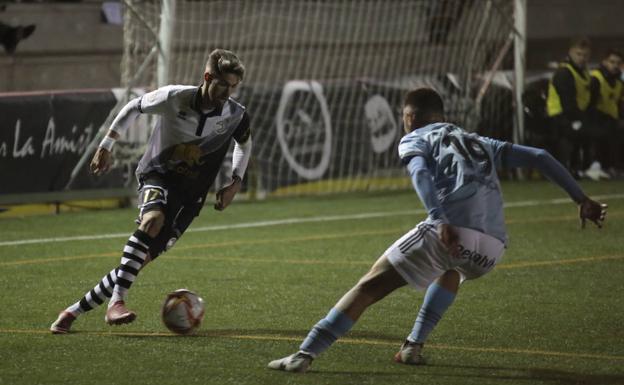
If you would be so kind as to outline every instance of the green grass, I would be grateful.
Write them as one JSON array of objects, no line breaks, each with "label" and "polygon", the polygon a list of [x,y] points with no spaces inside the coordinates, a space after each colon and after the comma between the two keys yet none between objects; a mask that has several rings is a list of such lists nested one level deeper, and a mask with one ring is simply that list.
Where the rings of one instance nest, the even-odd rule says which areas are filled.
[{"label": "green grass", "polygon": [[[505,209],[511,242],[501,265],[485,277],[465,284],[453,305],[430,338],[425,351],[431,364],[425,367],[408,367],[392,363],[391,358],[410,329],[423,295],[404,287],[370,309],[348,336],[315,361],[311,372],[301,376],[266,370],[267,361],[293,353],[308,330],[365,271],[392,242],[423,218],[419,214],[186,233],[175,248],[144,270],[130,293],[130,307],[139,314],[134,324],[110,328],[103,322],[103,307],[90,312],[75,323],[75,333],[64,336],[50,335],[47,329],[60,310],[79,298],[119,261],[119,251],[127,237],[8,246],[0,246],[0,305],[4,311],[0,320],[0,384],[419,384],[624,384],[624,299],[621,281],[624,274],[624,197],[611,198],[606,228],[579,230],[574,204],[548,204],[549,199],[565,197],[559,189],[544,182],[504,183],[506,202],[537,200],[540,205]],[[192,227],[223,225],[280,219],[393,211],[421,208],[413,191],[330,196],[237,203],[221,213],[207,207]],[[136,210],[109,210],[0,220],[0,241],[115,233],[131,233]],[[206,318],[198,335],[186,338],[169,334],[159,320],[159,308],[167,292],[184,286],[201,293],[207,304]],[[584,188],[592,195],[623,193],[623,182],[585,183]]]}]

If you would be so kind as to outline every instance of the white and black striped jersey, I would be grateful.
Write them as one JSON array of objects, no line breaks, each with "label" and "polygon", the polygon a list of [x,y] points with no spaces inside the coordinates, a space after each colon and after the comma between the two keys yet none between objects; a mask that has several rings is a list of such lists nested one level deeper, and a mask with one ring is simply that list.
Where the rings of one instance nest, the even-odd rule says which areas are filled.
[{"label": "white and black striped jersey", "polygon": [[[205,191],[212,185],[230,145],[232,137],[239,144],[247,142],[250,137],[249,119],[244,106],[229,97],[222,108],[206,112],[201,110],[201,88],[196,86],[170,85],[158,89],[134,100],[134,106],[140,113],[157,114],[159,117],[148,143],[147,148],[137,167],[136,174],[139,180],[151,173],[157,173],[175,181],[178,187],[186,189],[190,187],[194,190]],[[112,129],[117,131],[114,123]]]}]

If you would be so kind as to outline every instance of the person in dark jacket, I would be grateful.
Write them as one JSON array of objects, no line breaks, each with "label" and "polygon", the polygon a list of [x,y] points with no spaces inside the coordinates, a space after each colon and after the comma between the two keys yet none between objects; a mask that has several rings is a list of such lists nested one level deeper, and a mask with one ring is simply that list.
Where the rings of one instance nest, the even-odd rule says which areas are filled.
[{"label": "person in dark jacket", "polygon": [[[621,159],[618,159],[619,151],[624,145],[624,128],[619,126],[621,118],[621,110],[624,100],[624,83],[621,78],[620,68],[624,58],[622,53],[613,49],[609,49],[603,58],[599,67],[591,71],[591,94],[596,99],[590,112],[592,131],[592,143],[595,154],[594,158],[599,163],[594,163],[586,173],[592,178],[594,170],[609,170],[610,174],[617,174],[616,169],[622,169]],[[596,176],[611,175],[598,172]]]},{"label": "person in dark jacket", "polygon": [[587,66],[591,51],[589,39],[581,38],[572,42],[569,49],[567,58],[560,63],[549,84],[547,99],[547,113],[551,120],[551,135],[557,139],[556,148],[549,149],[576,177],[580,177],[582,173],[589,165],[589,154],[590,148],[588,138],[589,133],[588,112],[592,100],[591,96],[590,85],[591,78]]}]

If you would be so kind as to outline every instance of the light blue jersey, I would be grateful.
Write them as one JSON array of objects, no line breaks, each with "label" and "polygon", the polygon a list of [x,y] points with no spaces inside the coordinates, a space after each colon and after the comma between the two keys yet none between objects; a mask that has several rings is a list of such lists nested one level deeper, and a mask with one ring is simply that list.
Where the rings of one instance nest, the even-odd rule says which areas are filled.
[{"label": "light blue jersey", "polygon": [[[429,211],[429,220],[446,222],[451,224],[476,230],[492,236],[506,243],[507,237],[504,221],[502,195],[496,170],[501,164],[502,154],[508,143],[469,133],[450,123],[434,123],[413,131],[402,138],[398,147],[400,159],[407,165],[421,164],[428,170],[433,183],[432,199],[424,199],[425,205]],[[420,195],[419,187],[415,185]]]}]

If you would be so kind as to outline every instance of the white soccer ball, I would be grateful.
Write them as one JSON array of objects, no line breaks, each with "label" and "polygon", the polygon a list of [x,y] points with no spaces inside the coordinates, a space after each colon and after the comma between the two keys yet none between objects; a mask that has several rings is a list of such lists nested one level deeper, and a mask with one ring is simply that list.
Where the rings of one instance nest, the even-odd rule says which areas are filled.
[{"label": "white soccer ball", "polygon": [[161,313],[163,322],[168,329],[177,334],[192,334],[198,329],[203,319],[205,309],[203,299],[193,292],[186,289],[180,289],[168,294],[163,304]]}]

